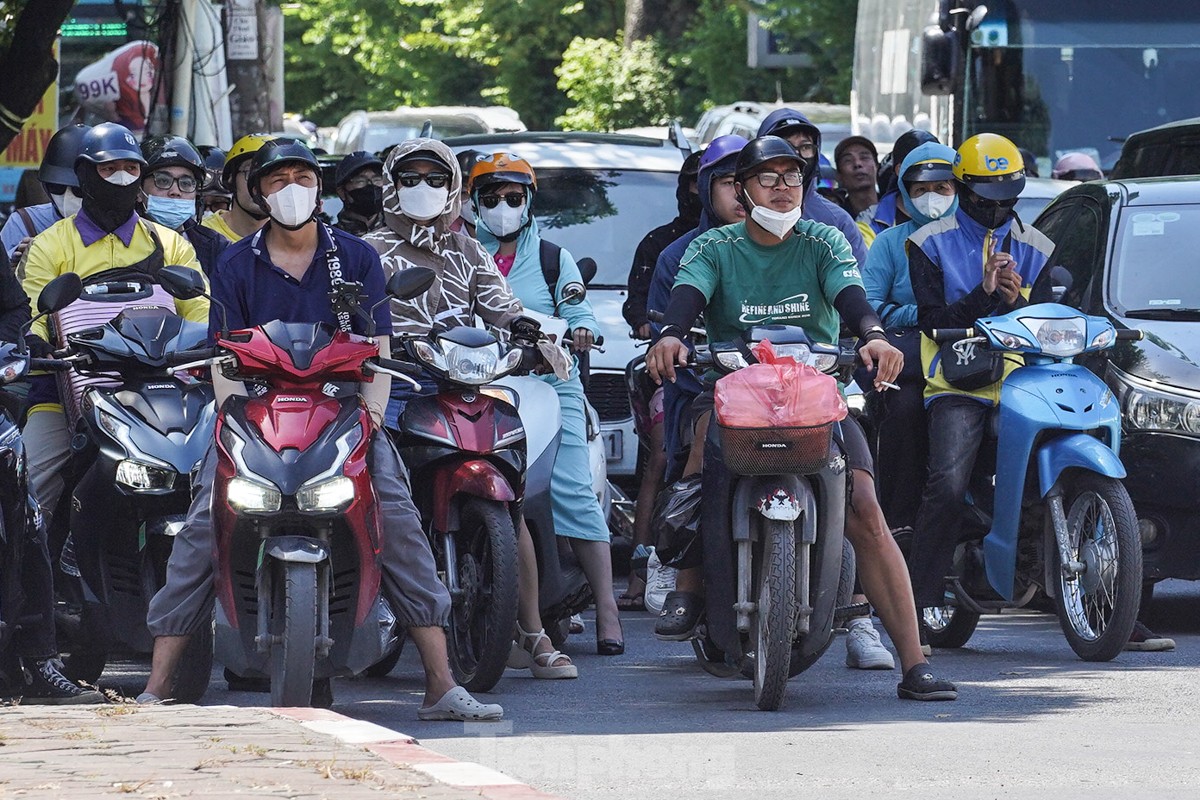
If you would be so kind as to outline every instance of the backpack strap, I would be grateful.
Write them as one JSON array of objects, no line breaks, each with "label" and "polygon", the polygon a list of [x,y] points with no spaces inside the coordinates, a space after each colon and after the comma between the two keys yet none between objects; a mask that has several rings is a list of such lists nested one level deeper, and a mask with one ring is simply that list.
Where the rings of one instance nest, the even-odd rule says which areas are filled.
[{"label": "backpack strap", "polygon": [[539,254],[541,267],[544,279],[549,289],[552,302],[556,300],[557,285],[560,275],[560,261],[561,247],[543,238],[540,241]]},{"label": "backpack strap", "polygon": [[26,208],[22,207],[17,210],[25,226],[28,236],[35,237],[38,233],[33,220]]}]

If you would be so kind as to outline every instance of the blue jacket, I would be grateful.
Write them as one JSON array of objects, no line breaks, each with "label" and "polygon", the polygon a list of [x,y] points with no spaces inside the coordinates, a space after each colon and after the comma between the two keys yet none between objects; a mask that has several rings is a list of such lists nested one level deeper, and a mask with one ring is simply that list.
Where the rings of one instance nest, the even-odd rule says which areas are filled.
[{"label": "blue jacket", "polygon": [[192,245],[196,252],[198,260],[203,270],[210,280],[214,277],[218,261],[223,252],[232,244],[227,238],[213,229],[200,225],[197,219],[193,218],[184,224],[181,232]]},{"label": "blue jacket", "polygon": [[14,251],[21,239],[27,236],[35,236],[62,218],[52,203],[47,203],[27,207],[23,210],[30,216],[33,223],[34,231],[29,231],[19,210],[14,209],[0,231],[0,240],[10,260]]},{"label": "blue jacket", "polygon": [[[870,250],[863,271],[863,279],[867,297],[886,328],[913,327],[917,325],[917,302],[913,292],[906,249],[907,238],[932,220],[919,212],[914,206],[903,181],[899,181],[896,199],[901,202],[910,219],[880,232]],[[930,142],[913,149],[901,165],[901,174],[915,163],[933,158],[944,158],[952,164],[956,155],[953,148]],[[944,216],[953,215],[957,209],[957,197],[955,202]],[[894,201],[891,205],[893,219],[895,215]]]}]

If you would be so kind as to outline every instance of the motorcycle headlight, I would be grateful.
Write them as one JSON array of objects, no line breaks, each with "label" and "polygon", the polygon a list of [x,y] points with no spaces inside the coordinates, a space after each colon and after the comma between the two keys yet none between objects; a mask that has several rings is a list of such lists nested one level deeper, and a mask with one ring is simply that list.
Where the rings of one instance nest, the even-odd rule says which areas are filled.
[{"label": "motorcycle headlight", "polygon": [[447,371],[447,362],[443,353],[433,345],[426,341],[418,339],[412,342],[413,352],[420,361],[428,365],[444,371]]},{"label": "motorcycle headlight", "polygon": [[445,354],[447,377],[455,382],[472,385],[478,385],[487,383],[510,372],[520,364],[522,353],[517,349],[512,350],[501,359],[499,345],[492,344],[482,347],[452,346]]},{"label": "motorcycle headlight", "polygon": [[1086,320],[1081,317],[1047,319],[1022,317],[1018,320],[1034,337],[1040,346],[1041,352],[1058,357],[1070,357],[1083,352],[1086,346]]},{"label": "motorcycle headlight", "polygon": [[715,354],[718,365],[728,371],[736,371],[747,367],[748,363],[741,353],[737,351],[720,351]]},{"label": "motorcycle headlight", "polygon": [[234,509],[240,512],[274,513],[279,511],[281,506],[281,494],[277,487],[262,484],[239,477],[235,477],[230,480],[227,490],[227,500]]},{"label": "motorcycle headlight", "polygon": [[353,480],[345,476],[339,476],[316,484],[302,486],[296,495],[297,508],[304,512],[335,512],[343,510],[353,502],[355,495]]},{"label": "motorcycle headlight", "polygon": [[118,463],[115,478],[116,482],[131,489],[139,491],[172,491],[177,473],[173,470],[166,469],[130,459],[124,459]]}]

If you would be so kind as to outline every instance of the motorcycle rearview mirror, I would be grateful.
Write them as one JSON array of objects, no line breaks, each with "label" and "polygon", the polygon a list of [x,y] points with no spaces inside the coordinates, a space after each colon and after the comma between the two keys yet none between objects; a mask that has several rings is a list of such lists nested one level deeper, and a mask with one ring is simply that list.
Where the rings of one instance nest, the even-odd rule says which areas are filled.
[{"label": "motorcycle rearview mirror", "polygon": [[72,303],[79,299],[82,293],[82,282],[78,273],[70,272],[60,275],[51,281],[43,288],[38,297],[37,306],[40,316],[63,310]]},{"label": "motorcycle rearview mirror", "polygon": [[423,125],[420,132],[420,138],[433,138],[433,125],[432,120],[426,120]]},{"label": "motorcycle rearview mirror", "polygon": [[577,264],[579,270],[584,284],[589,285],[595,277],[598,271],[598,267],[594,259],[586,257],[579,260]]},{"label": "motorcycle rearview mirror", "polygon": [[223,337],[228,335],[227,311],[223,303],[210,295],[204,277],[198,270],[180,265],[166,265],[156,272],[156,280],[169,295],[180,300],[189,300],[206,297],[219,309],[221,317],[221,332]]},{"label": "motorcycle rearview mirror", "polygon": [[1056,265],[1051,268],[1050,273],[1051,287],[1053,302],[1057,303],[1061,303],[1065,295],[1070,292],[1073,285],[1073,277],[1069,270],[1065,267],[1060,265]]},{"label": "motorcycle rearview mirror", "polygon": [[982,23],[988,12],[987,6],[982,4],[977,6],[971,11],[965,24],[966,30],[969,32],[976,30]]},{"label": "motorcycle rearview mirror", "polygon": [[436,277],[436,272],[426,267],[411,267],[393,274],[387,283],[386,290],[389,296],[399,300],[409,300],[424,294],[432,285]]},{"label": "motorcycle rearview mirror", "polygon": [[573,281],[569,283],[563,288],[560,301],[555,305],[579,305],[585,298],[587,293],[586,288],[583,283]]}]

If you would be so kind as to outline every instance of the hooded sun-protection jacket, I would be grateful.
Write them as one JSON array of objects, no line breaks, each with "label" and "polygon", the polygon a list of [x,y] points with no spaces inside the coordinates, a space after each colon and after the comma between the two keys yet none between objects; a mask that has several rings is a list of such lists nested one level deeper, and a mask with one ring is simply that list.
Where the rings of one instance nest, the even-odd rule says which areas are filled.
[{"label": "hooded sun-protection jacket", "polygon": [[[868,299],[886,328],[911,327],[917,325],[917,302],[912,288],[906,246],[908,237],[933,220],[920,213],[913,204],[903,180],[898,182],[897,196],[910,219],[880,232],[870,250],[863,271],[863,280]],[[918,162],[940,159],[952,164],[956,155],[953,148],[930,141],[915,148],[902,162],[900,175]],[[952,216],[957,210],[957,196],[952,206],[943,216]]]},{"label": "hooded sun-protection jacket", "polygon": [[[817,190],[819,169],[815,169],[810,172],[806,170],[803,200],[803,213],[802,218],[830,225],[841,231],[849,243],[853,254],[860,268],[866,263],[867,249],[862,233],[849,213],[821,195]],[[766,135],[781,119],[796,119],[802,124],[810,126],[814,132],[814,144],[819,154],[821,147],[821,137],[819,129],[802,114],[794,109],[782,108],[771,113],[762,121],[757,136]]]},{"label": "hooded sun-protection jacket", "polygon": [[[387,276],[414,266],[428,267],[438,275],[426,294],[409,301],[391,301],[394,334],[427,334],[438,322],[451,327],[473,325],[476,314],[490,325],[505,327],[524,310],[481,243],[463,233],[450,231],[450,226],[459,217],[462,176],[457,161],[449,147],[437,140],[417,138],[401,143],[390,153],[385,166],[385,183],[383,195],[384,225],[363,237],[379,254]],[[443,163],[451,176],[447,201],[439,216],[424,223],[412,220],[401,211],[396,183],[391,177],[399,163],[418,151],[428,153]]]}]

